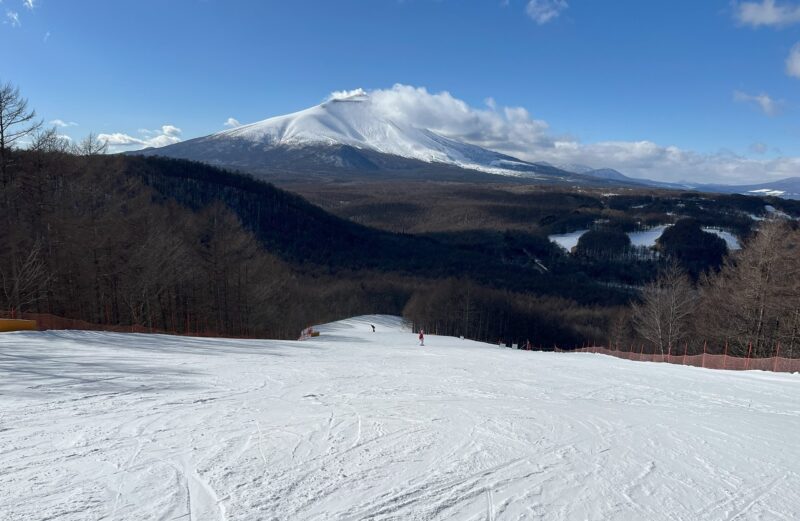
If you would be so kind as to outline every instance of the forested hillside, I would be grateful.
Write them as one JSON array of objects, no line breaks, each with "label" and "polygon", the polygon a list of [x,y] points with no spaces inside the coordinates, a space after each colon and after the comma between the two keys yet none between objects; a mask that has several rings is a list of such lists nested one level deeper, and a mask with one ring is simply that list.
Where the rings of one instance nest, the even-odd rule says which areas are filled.
[{"label": "forested hillside", "polygon": [[[717,215],[734,228],[745,212],[763,209],[762,199],[683,194],[679,202],[647,195],[612,198],[608,203],[589,195],[549,193],[501,197],[490,189],[480,197],[508,210],[503,219],[525,219],[526,211],[539,216],[539,224],[527,228],[446,230],[418,235],[373,229],[330,214],[301,197],[247,176],[184,160],[94,154],[90,141],[84,150],[41,148],[9,154],[3,188],[0,245],[1,305],[7,315],[44,313],[106,326],[126,326],[180,333],[292,338],[307,325],[361,313],[399,313],[430,331],[492,341],[527,342],[543,347],[580,345],[587,342],[646,343],[654,349],[710,340],[743,353],[755,341],[755,354],[769,354],[779,340],[793,346],[800,337],[794,286],[785,286],[783,297],[773,297],[734,331],[725,325],[724,316],[752,307],[753,299],[743,293],[736,306],[722,314],[742,284],[730,280],[752,280],[740,261],[759,254],[745,247],[745,256],[729,256],[724,241],[700,228]],[[648,254],[632,248],[626,232],[643,222],[629,206],[649,212],[652,222],[659,223],[658,213],[681,207],[684,213]],[[683,281],[683,272],[691,278],[677,287],[689,296],[680,326],[668,339],[651,333],[665,319],[659,303],[668,285]],[[563,230],[569,221],[578,226],[594,222],[592,231],[581,237],[573,254],[568,256],[536,229]],[[644,286],[673,263],[680,273]],[[628,311],[627,303],[639,301],[639,288],[645,286],[642,303]],[[659,320],[642,318],[648,305]],[[753,219],[739,236],[751,237]],[[783,232],[771,236],[787,236],[793,225],[784,224]],[[775,265],[787,269],[795,265],[784,259]]]},{"label": "forested hillside", "polygon": [[[416,319],[424,311],[427,319],[459,312],[464,333],[493,339],[529,333],[547,343],[576,344],[603,331],[609,314],[602,307],[593,312],[581,307],[624,303],[628,298],[624,292],[609,291],[582,275],[552,276],[432,238],[378,231],[334,217],[297,196],[248,177],[185,161],[44,150],[14,151],[3,196],[0,266],[3,284],[2,307],[10,314],[37,312],[111,325],[137,325],[156,330],[186,333],[291,337],[308,324],[361,312],[402,313]],[[429,303],[449,294],[453,279],[476,289],[463,310],[457,302],[443,310]],[[587,310],[587,317],[566,319],[576,308]]]}]

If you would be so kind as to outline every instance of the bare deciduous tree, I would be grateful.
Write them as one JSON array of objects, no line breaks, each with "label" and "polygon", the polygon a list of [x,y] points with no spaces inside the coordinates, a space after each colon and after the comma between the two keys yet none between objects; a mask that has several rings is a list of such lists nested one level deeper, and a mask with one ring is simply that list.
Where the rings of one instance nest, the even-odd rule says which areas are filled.
[{"label": "bare deciduous tree", "polygon": [[74,147],[74,152],[78,155],[87,156],[103,154],[107,151],[108,144],[107,141],[100,140],[94,133],[91,133]]},{"label": "bare deciduous tree", "polygon": [[29,149],[36,152],[51,153],[64,153],[69,152],[71,147],[70,140],[64,136],[60,135],[55,127],[51,127],[34,133],[32,141]]},{"label": "bare deciduous tree", "polygon": [[741,252],[727,261],[722,271],[704,281],[703,286],[701,321],[710,338],[720,342],[728,343],[733,353],[739,355],[750,353],[756,357],[770,356],[779,343],[793,350],[798,341],[798,329],[800,322],[800,234],[790,223],[780,220],[763,223],[757,235],[747,243]]},{"label": "bare deciduous tree", "polygon": [[10,305],[12,317],[42,297],[42,289],[47,283],[49,276],[41,251],[41,245],[37,241],[29,251],[13,256],[8,266],[0,266],[0,279],[6,300]]},{"label": "bare deciduous tree", "polygon": [[36,116],[35,110],[28,110],[28,101],[21,97],[18,88],[9,83],[0,84],[0,171],[4,187],[8,182],[8,165],[10,160],[9,153],[12,146],[20,139],[34,132],[42,125],[35,120]]},{"label": "bare deciduous tree", "polygon": [[695,308],[695,293],[687,276],[676,263],[670,263],[656,281],[646,286],[642,293],[642,302],[633,306],[633,324],[639,335],[656,346],[662,355],[669,351],[687,337],[689,329],[689,319]]}]

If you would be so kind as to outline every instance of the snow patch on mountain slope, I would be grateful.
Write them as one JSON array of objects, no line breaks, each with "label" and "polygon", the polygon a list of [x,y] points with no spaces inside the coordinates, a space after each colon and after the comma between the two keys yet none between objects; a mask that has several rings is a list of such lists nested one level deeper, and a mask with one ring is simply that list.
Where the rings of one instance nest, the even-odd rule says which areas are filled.
[{"label": "snow patch on mountain slope", "polygon": [[223,339],[65,331],[0,334],[0,518],[12,520],[158,519],[237,520],[270,519],[455,519],[641,520],[800,519],[800,447],[795,439],[800,428],[799,375],[717,371],[663,364],[632,362],[598,355],[523,352],[449,337],[428,336],[424,349],[398,317],[368,316],[324,325],[321,336],[305,342]]},{"label": "snow patch on mountain slope", "polygon": [[508,175],[518,175],[522,169],[533,173],[537,167],[521,160],[440,135],[430,130],[419,128],[399,122],[381,110],[380,106],[374,103],[365,91],[359,89],[350,92],[336,93],[327,101],[319,105],[297,112],[230,129],[212,135],[207,139],[219,141],[241,140],[269,147],[301,147],[311,145],[344,145],[429,162],[436,162],[456,165],[461,167]]}]

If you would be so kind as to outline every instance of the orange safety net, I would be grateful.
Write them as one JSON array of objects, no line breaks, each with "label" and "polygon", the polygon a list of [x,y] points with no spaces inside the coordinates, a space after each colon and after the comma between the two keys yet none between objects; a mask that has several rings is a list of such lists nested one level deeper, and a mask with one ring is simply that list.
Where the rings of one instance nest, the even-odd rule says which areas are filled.
[{"label": "orange safety net", "polygon": [[655,354],[630,351],[613,350],[601,347],[587,347],[573,350],[556,350],[560,352],[580,352],[602,354],[628,360],[675,364],[714,369],[731,370],[758,370],[780,372],[800,372],[800,358],[789,358],[777,356],[766,358],[752,358],[736,357],[725,354],[706,354],[685,355]]},{"label": "orange safety net", "polygon": [[[180,333],[156,328],[152,328],[140,325],[114,325],[94,323],[77,319],[72,319],[44,313],[21,313],[15,318],[22,318],[36,321],[37,329],[41,331],[48,330],[76,330],[99,331],[130,333],[148,333],[206,337],[247,338],[256,338],[251,336],[241,335],[222,335],[215,332],[212,328],[200,323],[187,323],[188,330]],[[11,315],[6,312],[0,312],[0,319]]]}]

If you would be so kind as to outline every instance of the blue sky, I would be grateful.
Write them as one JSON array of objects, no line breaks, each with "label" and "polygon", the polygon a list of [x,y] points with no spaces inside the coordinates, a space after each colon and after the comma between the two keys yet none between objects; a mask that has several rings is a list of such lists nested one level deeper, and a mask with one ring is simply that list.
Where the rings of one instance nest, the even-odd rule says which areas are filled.
[{"label": "blue sky", "polygon": [[[332,91],[358,88],[391,90],[396,83],[417,88],[422,106],[444,91],[476,112],[497,111],[499,124],[514,125],[515,149],[528,159],[615,167],[629,174],[675,180],[692,178],[737,182],[800,175],[800,46],[800,2],[781,1],[677,0],[359,0],[293,1],[179,0],[167,1],[1,0],[0,11],[1,80],[15,82],[46,122],[61,120],[63,133],[77,139],[91,131],[115,138],[118,149],[190,138],[222,130],[229,117],[244,123],[298,110],[321,102]],[[528,133],[524,135],[503,109],[524,107]]]}]

